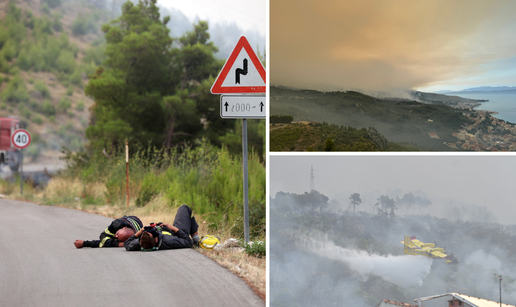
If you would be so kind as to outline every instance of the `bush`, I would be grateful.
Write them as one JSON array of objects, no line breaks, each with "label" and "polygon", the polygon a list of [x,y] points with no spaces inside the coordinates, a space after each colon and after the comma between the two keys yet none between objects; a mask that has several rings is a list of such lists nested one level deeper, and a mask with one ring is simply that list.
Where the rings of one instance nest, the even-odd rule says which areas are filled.
[{"label": "bush", "polygon": [[28,119],[31,117],[31,113],[28,109],[24,108],[21,111],[20,109],[20,113],[22,114],[22,116]]},{"label": "bush", "polygon": [[77,69],[70,75],[69,80],[69,82],[75,85],[82,87],[82,74],[80,70],[78,69]]},{"label": "bush", "polygon": [[32,99],[29,103],[30,108],[34,109],[35,110],[39,110],[39,103],[37,101],[33,100]]},{"label": "bush", "polygon": [[26,14],[27,14],[26,18],[23,21],[25,27],[32,29],[34,28],[34,18],[31,12],[29,10]]},{"label": "bush", "polygon": [[36,19],[34,32],[39,33],[51,35],[53,34],[52,26],[52,22],[49,18],[45,17],[41,17],[43,18]]},{"label": "bush", "polygon": [[258,258],[261,258],[266,256],[266,245],[264,241],[259,241],[246,243],[242,241],[241,240],[240,245],[244,247],[244,252],[250,256],[254,256]]},{"label": "bush", "polygon": [[[41,108],[43,113],[48,116],[52,116],[56,114],[56,111],[52,103],[48,100],[44,100],[42,104],[41,103]],[[55,119],[54,120],[55,122]]]},{"label": "bush", "polygon": [[71,100],[67,97],[63,97],[59,102],[57,106],[57,111],[60,112],[66,112],[71,106]]},{"label": "bush", "polygon": [[68,96],[72,96],[73,95],[73,91],[74,91],[73,85],[69,85],[66,91],[66,93]]},{"label": "bush", "polygon": [[79,101],[76,106],[76,110],[80,112],[82,112],[84,110],[85,106],[85,105],[83,101]]},{"label": "bush", "polygon": [[7,88],[3,92],[1,96],[5,101],[10,102],[25,102],[29,101],[30,97],[28,93],[23,79],[18,75],[14,76],[9,82]]},{"label": "bush", "polygon": [[48,15],[50,14],[50,10],[48,5],[45,3],[43,3],[41,7],[41,11],[46,14]]},{"label": "bush", "polygon": [[8,40],[4,45],[1,50],[0,55],[4,55],[3,56],[7,61],[11,61],[17,56],[17,52],[16,43],[12,40]]},{"label": "bush", "polygon": [[41,95],[45,98],[50,98],[50,92],[46,85],[43,81],[39,80],[37,80],[34,85],[36,90],[41,93]]},{"label": "bush", "polygon": [[61,21],[59,16],[54,16],[52,24],[53,29],[58,32],[61,32],[63,28]]},{"label": "bush", "polygon": [[2,110],[6,110],[7,108],[7,106],[5,102],[1,102],[0,105],[0,109]]},{"label": "bush", "polygon": [[0,51],[0,72],[6,73],[9,72],[10,68],[10,66],[8,62],[4,57]]},{"label": "bush", "polygon": [[32,44],[28,44],[25,48],[21,50],[16,62],[16,65],[21,69],[27,71],[33,69],[36,71],[40,71],[45,70],[44,50],[42,51],[40,47]]},{"label": "bush", "polygon": [[69,74],[74,72],[75,66],[76,65],[74,56],[71,51],[65,50],[67,51],[62,51],[56,61],[57,69],[62,72],[67,73]]},{"label": "bush", "polygon": [[34,123],[39,125],[43,124],[43,120],[42,120],[41,116],[37,115],[33,118],[33,121]]},{"label": "bush", "polygon": [[72,25],[72,34],[75,36],[81,35],[85,35],[89,33],[96,33],[96,27],[94,22],[92,18],[90,17],[85,17],[80,14],[74,21]]}]

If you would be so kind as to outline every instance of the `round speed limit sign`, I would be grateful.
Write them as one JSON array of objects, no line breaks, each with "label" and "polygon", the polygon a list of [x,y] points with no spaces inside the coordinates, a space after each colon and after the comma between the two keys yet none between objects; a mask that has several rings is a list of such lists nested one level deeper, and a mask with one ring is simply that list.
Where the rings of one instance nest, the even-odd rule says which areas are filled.
[{"label": "round speed limit sign", "polygon": [[31,140],[31,136],[30,136],[29,132],[23,129],[19,129],[14,132],[12,136],[12,144],[16,147],[20,149],[22,149],[26,147],[30,144]]}]

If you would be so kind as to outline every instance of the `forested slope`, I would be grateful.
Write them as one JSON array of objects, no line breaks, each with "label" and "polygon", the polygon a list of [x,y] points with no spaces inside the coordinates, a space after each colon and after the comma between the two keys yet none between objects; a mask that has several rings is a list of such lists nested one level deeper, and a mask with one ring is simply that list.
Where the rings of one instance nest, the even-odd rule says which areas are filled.
[{"label": "forested slope", "polygon": [[289,124],[271,124],[270,133],[270,151],[415,151],[419,150],[416,146],[402,145],[390,142],[373,127],[357,129],[349,126],[339,126],[334,124],[309,122],[298,122]]},{"label": "forested slope", "polygon": [[[415,146],[424,150],[452,150],[442,143],[455,142],[456,138],[452,136],[452,132],[457,132],[462,126],[473,121],[462,114],[464,111],[452,108],[443,104],[431,104],[419,102],[414,99],[396,98],[377,98],[353,91],[341,92],[321,92],[313,90],[302,90],[272,86],[271,91],[271,115],[286,115],[293,116],[294,122],[299,121],[324,122],[341,126],[348,126],[358,130],[371,127],[375,129],[390,142]],[[440,139],[431,139],[428,133],[437,133]]]},{"label": "forested slope", "polygon": [[[27,157],[35,159],[41,156],[57,157],[63,145],[72,151],[87,151],[89,155],[111,154],[128,138],[132,149],[137,145],[146,146],[150,144],[161,147],[193,146],[204,137],[217,147],[226,146],[234,154],[241,152],[241,123],[237,120],[221,120],[218,110],[218,96],[210,94],[209,89],[223,63],[223,59],[217,58],[218,47],[210,40],[210,29],[207,22],[199,21],[178,37],[172,37],[169,25],[179,24],[169,16],[160,16],[156,1],[82,0],[13,0],[0,2],[0,117],[17,116],[32,135],[32,143],[25,151]],[[249,121],[249,146],[263,156],[264,150],[263,142],[265,131],[264,120]]]}]

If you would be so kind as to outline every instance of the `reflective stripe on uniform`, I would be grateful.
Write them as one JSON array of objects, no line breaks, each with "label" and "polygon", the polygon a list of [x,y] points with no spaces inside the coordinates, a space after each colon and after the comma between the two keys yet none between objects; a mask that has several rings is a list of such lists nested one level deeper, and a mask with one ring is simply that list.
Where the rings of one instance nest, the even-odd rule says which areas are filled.
[{"label": "reflective stripe on uniform", "polygon": [[105,243],[108,239],[111,239],[108,237],[106,237],[100,242],[99,247],[103,247]]},{"label": "reflective stripe on uniform", "polygon": [[167,231],[162,231],[162,234],[165,235],[171,235],[172,237],[172,233],[171,233]]},{"label": "reflective stripe on uniform", "polygon": [[142,229],[141,228],[141,227],[138,222],[136,222],[133,218],[127,217],[126,220],[131,223],[132,226],[135,231],[137,232]]},{"label": "reflective stripe on uniform", "polygon": [[111,233],[109,230],[109,228],[107,228],[103,231],[107,234],[113,236],[115,236],[115,234]]}]

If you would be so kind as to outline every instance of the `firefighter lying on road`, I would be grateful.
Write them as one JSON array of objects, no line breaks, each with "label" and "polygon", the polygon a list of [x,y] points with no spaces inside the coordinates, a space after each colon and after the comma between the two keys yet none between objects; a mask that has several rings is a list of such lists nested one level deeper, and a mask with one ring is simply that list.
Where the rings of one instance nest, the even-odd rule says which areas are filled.
[{"label": "firefighter lying on road", "polygon": [[145,251],[171,249],[190,248],[193,244],[197,245],[199,241],[198,230],[198,225],[195,220],[191,208],[186,205],[183,205],[178,208],[173,225],[163,223],[159,223],[156,225],[147,226],[137,232],[124,242],[124,247],[129,251],[136,251],[140,250]]},{"label": "firefighter lying on road", "polygon": [[143,229],[143,225],[139,218],[135,216],[124,216],[113,221],[100,235],[100,240],[94,240],[90,241],[84,240],[76,240],[74,244],[76,248],[89,247],[123,247],[124,242],[130,237],[142,229]]}]

